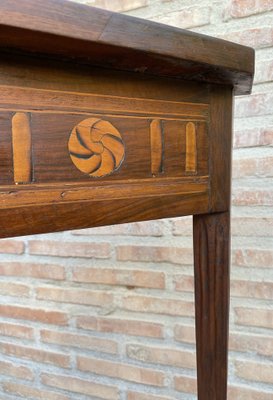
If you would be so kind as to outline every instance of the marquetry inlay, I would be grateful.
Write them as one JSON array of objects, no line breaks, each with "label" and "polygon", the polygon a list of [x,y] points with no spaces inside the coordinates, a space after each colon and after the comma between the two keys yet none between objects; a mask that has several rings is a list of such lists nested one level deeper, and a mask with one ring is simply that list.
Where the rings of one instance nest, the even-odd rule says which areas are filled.
[{"label": "marquetry inlay", "polygon": [[31,135],[30,118],[30,114],[21,112],[16,112],[12,118],[12,137],[13,159],[14,181],[16,184],[27,183],[31,182],[32,176],[31,144]]},{"label": "marquetry inlay", "polygon": [[162,120],[156,119],[151,122],[150,126],[150,130],[151,152],[151,171],[153,176],[156,176],[158,174],[163,172],[163,148],[164,144]]},{"label": "marquetry inlay", "polygon": [[189,122],[186,126],[186,164],[185,169],[186,173],[196,173],[197,171],[197,153],[196,132],[196,127],[194,123],[193,122]]},{"label": "marquetry inlay", "polygon": [[125,147],[120,133],[110,122],[96,118],[89,118],[82,121],[74,127],[70,136],[68,146],[71,159],[75,166],[82,172],[88,174],[93,177],[102,177],[110,174],[119,169],[124,159],[125,153]]}]

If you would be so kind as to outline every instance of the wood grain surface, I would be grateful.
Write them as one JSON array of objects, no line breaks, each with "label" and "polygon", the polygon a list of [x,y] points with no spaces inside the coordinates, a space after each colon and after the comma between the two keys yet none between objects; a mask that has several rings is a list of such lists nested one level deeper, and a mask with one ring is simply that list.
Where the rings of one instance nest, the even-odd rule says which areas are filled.
[{"label": "wood grain surface", "polygon": [[229,288],[230,240],[230,216],[229,212],[195,216],[193,219],[194,247],[195,291],[196,325],[197,360],[198,390],[198,400],[227,400],[227,379],[228,363],[227,359],[228,349],[229,296]]},{"label": "wood grain surface", "polygon": [[110,12],[63,0],[46,0],[46,8],[43,0],[0,0],[0,45],[9,51],[31,52],[42,56],[61,57],[107,68],[139,72],[163,76],[175,77],[179,79],[203,82],[225,84],[233,86],[236,94],[245,94],[250,92],[253,77],[254,65],[254,52],[250,48],[218,39],[145,20]]}]

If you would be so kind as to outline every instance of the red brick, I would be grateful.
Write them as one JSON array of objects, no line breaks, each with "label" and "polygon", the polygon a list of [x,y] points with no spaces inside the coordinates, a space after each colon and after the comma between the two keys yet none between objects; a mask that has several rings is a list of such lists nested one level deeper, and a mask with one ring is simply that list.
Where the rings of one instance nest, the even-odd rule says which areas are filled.
[{"label": "red brick", "polygon": [[163,331],[164,327],[163,324],[134,320],[123,319],[123,318],[116,319],[104,317],[81,316],[77,318],[77,327],[80,328],[99,331],[97,332],[117,333],[135,336],[151,337],[158,338],[163,338]]},{"label": "red brick", "polygon": [[253,158],[235,159],[233,162],[233,178],[256,177],[273,177],[273,157],[265,157],[263,158]]},{"label": "red brick", "polygon": [[195,328],[194,326],[186,325],[175,325],[174,330],[174,336],[175,340],[186,343],[193,344],[196,342],[195,333]]},{"label": "red brick", "polygon": [[5,276],[30,277],[35,278],[42,279],[65,280],[65,269],[63,266],[51,264],[41,264],[21,262],[0,262],[0,275]]},{"label": "red brick", "polygon": [[27,399],[48,400],[68,400],[71,398],[67,396],[59,393],[50,392],[25,385],[13,382],[3,382],[2,384],[3,388],[6,393],[14,394]]},{"label": "red brick", "polygon": [[194,352],[189,350],[181,350],[163,347],[158,347],[146,346],[135,344],[128,344],[126,347],[127,356],[132,359],[140,361],[144,363],[148,363],[164,365],[181,368],[196,368],[196,357]]},{"label": "red brick", "polygon": [[267,217],[257,217],[233,217],[231,222],[231,226],[232,236],[243,236],[264,237],[268,237],[273,236],[273,218]]},{"label": "red brick", "polygon": [[232,200],[233,205],[240,206],[272,206],[273,204],[273,190],[265,188],[263,189],[237,189],[239,188],[234,189],[233,193]]},{"label": "red brick", "polygon": [[238,266],[248,267],[252,267],[269,268],[273,267],[273,251],[269,250],[257,249],[238,249],[233,251],[233,263]]},{"label": "red brick", "polygon": [[272,384],[273,384],[272,364],[270,363],[265,363],[254,361],[256,362],[246,361],[235,361],[235,372],[238,377],[248,380],[252,381],[261,382]]},{"label": "red brick", "polygon": [[238,280],[232,280],[231,283],[231,295],[235,297],[253,298],[260,299],[265,299],[269,300],[273,299],[273,282],[258,282]]},{"label": "red brick", "polygon": [[186,29],[206,25],[210,23],[211,11],[211,7],[202,7],[196,6],[198,7],[189,7],[178,11],[172,12],[168,12],[158,17],[154,18],[155,21],[168,25],[180,28]]},{"label": "red brick", "polygon": [[0,374],[3,375],[10,376],[21,379],[30,380],[30,381],[34,380],[34,375],[30,368],[24,366],[18,365],[18,363],[15,364],[11,362],[5,361],[0,361]]},{"label": "red brick", "polygon": [[273,356],[273,337],[271,336],[251,334],[247,334],[236,332],[231,332],[229,342],[229,346],[231,350],[243,352],[253,352],[259,355],[271,357]]},{"label": "red brick", "polygon": [[19,255],[24,253],[25,249],[25,246],[23,241],[16,240],[10,239],[4,239],[6,240],[1,239],[0,242],[0,253],[17,254]]},{"label": "red brick", "polygon": [[0,325],[0,335],[4,336],[8,336],[20,338],[25,339],[33,339],[34,337],[34,329],[28,326],[23,325],[13,324],[5,322],[1,322]]},{"label": "red brick", "polygon": [[161,387],[165,386],[164,379],[165,381],[165,377],[162,372],[132,365],[108,361],[104,360],[100,360],[96,358],[90,358],[78,356],[77,359],[77,363],[78,369],[84,372],[90,372],[96,374],[123,380],[137,383]]},{"label": "red brick", "polygon": [[260,308],[254,308],[238,307],[234,309],[235,313],[235,320],[236,324],[240,325],[253,326],[265,328],[273,329],[273,310],[268,310]]},{"label": "red brick", "polygon": [[55,344],[62,346],[75,347],[108,353],[113,354],[117,354],[117,342],[110,340],[87,336],[89,335],[81,335],[78,333],[62,332],[47,330],[41,330],[40,334],[41,336],[41,341],[46,343]]},{"label": "red brick", "polygon": [[177,316],[194,316],[194,304],[188,301],[173,299],[165,299],[158,297],[130,295],[126,295],[122,300],[122,307],[127,310],[138,312],[146,313],[163,314]]},{"label": "red brick", "polygon": [[[254,282],[247,280],[248,281],[238,280],[231,280],[231,292],[232,296],[237,297],[241,297],[261,299],[265,299],[269,300],[273,299],[273,282]],[[177,275],[174,277],[175,285],[175,290],[185,292],[194,292],[194,279],[192,276],[184,275]]]},{"label": "red brick", "polygon": [[[228,390],[228,400],[272,400],[272,394],[261,390],[257,390],[250,388],[243,387],[237,386],[237,387],[229,385]],[[174,378],[175,385],[175,389],[182,392],[194,394],[197,394],[197,383],[196,378],[191,377],[187,376],[178,376]]]},{"label": "red brick", "polygon": [[178,236],[192,236],[193,227],[192,226],[192,217],[184,217],[180,218],[177,218],[172,221],[173,227],[173,235]]},{"label": "red brick", "polygon": [[164,225],[162,221],[150,221],[146,222],[138,222],[134,223],[124,224],[94,228],[82,230],[73,231],[72,234],[75,235],[82,235],[93,236],[95,237],[99,235],[108,236],[116,235],[123,236],[123,235],[128,236],[146,236],[159,237],[163,235],[163,229]]},{"label": "red brick", "polygon": [[29,254],[50,256],[69,257],[92,258],[100,258],[104,259],[110,257],[110,245],[107,243],[100,243],[78,242],[63,242],[59,241],[37,240],[29,240]]},{"label": "red brick", "polygon": [[268,392],[263,389],[256,390],[249,387],[242,387],[238,386],[236,387],[230,386],[228,389],[228,400],[272,400],[272,391]]},{"label": "red brick", "polygon": [[116,12],[123,12],[128,11],[147,6],[148,4],[148,0],[125,0],[127,1],[121,0],[90,0],[89,3],[90,5]]},{"label": "red brick", "polygon": [[160,396],[148,394],[136,392],[134,392],[131,391],[127,393],[127,400],[173,400],[172,398],[163,396]]},{"label": "red brick", "polygon": [[58,366],[64,368],[69,368],[70,364],[70,356],[60,353],[48,351],[43,350],[30,347],[27,347],[4,342],[0,342],[0,352],[7,355],[12,356],[19,358],[26,359],[34,361],[53,365]]},{"label": "red brick", "polygon": [[116,250],[117,252],[117,259],[120,261],[132,261],[155,262],[167,262],[176,264],[191,265],[193,264],[193,254],[192,249],[188,248],[163,247],[147,246],[132,246],[129,245],[125,246],[117,246]]},{"label": "red brick", "polygon": [[94,397],[107,400],[119,400],[119,392],[117,387],[100,384],[93,382],[89,379],[88,381],[71,376],[67,376],[54,374],[42,373],[41,378],[42,383],[48,386],[69,391],[72,392]]},{"label": "red brick", "polygon": [[268,146],[273,144],[273,127],[263,128],[258,127],[260,128],[253,128],[235,131],[234,140],[234,147],[236,148],[247,147],[264,146]]},{"label": "red brick", "polygon": [[124,269],[89,268],[79,267],[74,269],[73,274],[73,281],[87,283],[91,283],[111,285],[120,286],[139,287],[161,289],[165,289],[165,276],[163,272],[159,272]]},{"label": "red brick", "polygon": [[19,283],[15,283],[2,281],[1,283],[0,281],[0,295],[8,296],[23,297],[29,297],[30,293],[30,287],[27,285]]},{"label": "red brick", "polygon": [[180,291],[193,292],[194,290],[194,280],[193,276],[185,275],[175,275],[174,278],[175,289],[176,291]]},{"label": "red brick", "polygon": [[273,4],[271,0],[232,0],[231,3],[230,9],[230,13],[231,17],[235,18],[239,18],[244,17],[255,14],[262,13],[268,11],[273,10]]},{"label": "red brick", "polygon": [[197,385],[196,378],[188,376],[175,376],[174,379],[174,384],[175,390],[179,391],[180,392],[196,394],[197,392]]},{"label": "red brick", "polygon": [[9,305],[0,305],[0,316],[8,318],[27,320],[44,323],[48,324],[63,325],[67,325],[68,321],[66,313],[62,312],[42,309],[38,309],[26,307],[22,307]]},{"label": "red brick", "polygon": [[36,290],[37,296],[36,294],[37,299],[43,300],[47,300],[64,303],[78,304],[98,306],[104,306],[113,302],[113,295],[110,293],[101,290],[101,291],[90,290],[69,288],[65,289],[52,286],[46,286],[44,287],[38,287]]},{"label": "red brick", "polygon": [[217,36],[225,40],[226,40],[243,45],[249,46],[257,49],[269,47],[273,46],[273,29],[270,27],[258,27],[252,28],[253,27],[242,30],[231,32]]}]

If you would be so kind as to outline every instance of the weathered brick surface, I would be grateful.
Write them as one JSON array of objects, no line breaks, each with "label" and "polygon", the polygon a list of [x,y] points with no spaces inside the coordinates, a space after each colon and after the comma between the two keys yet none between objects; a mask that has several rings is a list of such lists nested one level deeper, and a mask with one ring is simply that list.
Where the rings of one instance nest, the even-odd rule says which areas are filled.
[{"label": "weathered brick surface", "polygon": [[80,268],[76,268],[73,272],[73,278],[72,278],[75,282],[92,283],[121,286],[138,287],[160,289],[165,289],[165,277],[164,273],[159,272],[135,270],[112,269]]},{"label": "weathered brick surface", "polygon": [[154,262],[161,263],[165,262],[176,264],[192,264],[193,260],[193,256],[192,249],[184,249],[172,247],[146,246],[135,246],[131,245],[131,246],[125,245],[127,246],[117,246],[117,259],[120,261],[133,261]]},{"label": "weathered brick surface", "polygon": [[41,341],[45,343],[49,343],[69,347],[73,347],[103,352],[103,353],[116,354],[118,349],[117,342],[110,340],[95,337],[91,337],[87,335],[82,335],[78,333],[61,332],[49,330],[41,330],[40,335]]},{"label": "weathered brick surface", "polygon": [[238,18],[245,17],[251,15],[273,10],[273,4],[271,0],[232,0],[230,3],[229,8],[230,12],[230,16],[234,18]]},{"label": "weathered brick surface", "polygon": [[49,286],[39,287],[36,290],[36,295],[37,299],[44,300],[50,300],[59,303],[66,303],[86,305],[101,306],[112,303],[113,299],[113,295],[109,292],[88,290],[69,288],[64,289],[59,287]]},{"label": "weathered brick surface", "polygon": [[135,344],[127,344],[127,354],[129,358],[144,362],[150,364],[150,363],[155,364],[166,365],[183,368],[196,368],[196,360],[195,355],[193,351],[179,350],[174,349],[170,348],[156,347],[146,346]]},{"label": "weathered brick surface", "polygon": [[235,371],[236,375],[244,379],[253,381],[253,380],[271,384],[273,384],[272,365],[271,363],[259,362],[260,363],[248,361],[236,361],[235,364]]},{"label": "weathered brick surface", "polygon": [[13,382],[3,382],[3,388],[4,392],[11,394],[17,395],[21,397],[30,399],[39,400],[69,400],[69,397],[65,395],[39,389],[33,388],[32,386],[28,386],[26,385]]},{"label": "weathered brick surface", "polygon": [[72,243],[58,241],[36,240],[29,240],[29,253],[33,255],[57,256],[60,257],[69,257],[92,258],[109,258],[110,254],[110,245],[107,243],[96,243],[80,242]]},{"label": "weathered brick surface", "polygon": [[23,366],[18,363],[15,363],[7,361],[0,361],[0,367],[1,375],[3,375],[31,381],[34,380],[34,374],[31,370],[30,368]]},{"label": "weathered brick surface", "polygon": [[[14,337],[24,339],[33,339],[34,337],[34,330],[33,328],[26,325],[16,324],[10,323],[6,321],[0,323],[0,335],[5,337],[6,336]],[[26,324],[28,323],[26,320]]]},{"label": "weathered brick surface", "polygon": [[241,307],[236,307],[235,310],[235,322],[239,325],[259,327],[273,329],[273,310],[271,309],[262,309],[261,307],[257,308]]},{"label": "weathered brick surface", "polygon": [[70,362],[70,356],[63,353],[61,353],[33,348],[28,346],[28,347],[5,342],[0,342],[0,351],[1,353],[21,359],[26,359],[34,361],[40,363],[44,363],[53,365],[58,366],[64,368],[69,368]]},{"label": "weathered brick surface", "polygon": [[[2,240],[0,244],[0,400],[89,400],[93,399],[112,400],[196,400],[193,255],[192,248],[192,217],[112,226],[54,234]],[[231,285],[229,400],[273,400],[272,364],[273,350],[273,187],[272,179],[273,169],[273,2],[269,0],[228,0],[222,1],[192,0],[75,0],[82,3],[125,13],[219,37],[256,47],[256,70],[252,95],[235,98],[233,154]]]},{"label": "weathered brick surface", "polygon": [[28,320],[48,324],[63,325],[67,325],[67,314],[59,311],[55,311],[46,309],[41,309],[17,306],[15,305],[0,305],[0,316],[8,318],[24,320]]},{"label": "weathered brick surface", "polygon": [[124,309],[131,311],[147,313],[156,314],[162,314],[174,316],[193,316],[194,310],[193,302],[176,299],[171,298],[163,299],[159,297],[145,296],[140,296],[128,295],[122,299],[122,305]]},{"label": "weathered brick surface", "polygon": [[62,266],[54,264],[44,264],[21,262],[0,262],[0,275],[3,276],[29,277],[39,279],[58,280],[65,280],[65,268]]},{"label": "weathered brick surface", "polygon": [[68,376],[53,374],[46,373],[42,373],[41,378],[42,383],[48,386],[69,391],[69,392],[82,394],[88,396],[106,400],[119,400],[118,388],[111,386],[99,384],[90,380],[86,380],[77,378],[73,378],[73,376]]},{"label": "weathered brick surface", "polygon": [[79,356],[77,359],[77,365],[80,371],[93,373],[99,375],[103,375],[114,378],[121,379],[132,382],[160,387],[165,386],[165,377],[164,373],[159,371],[132,365],[102,360],[95,358],[90,358]]},{"label": "weathered brick surface", "polygon": [[23,241],[17,240],[11,240],[7,239],[5,240],[1,240],[0,243],[0,253],[16,254],[20,255],[24,253],[25,249],[25,246]]},{"label": "weathered brick surface", "polygon": [[110,333],[116,333],[129,335],[134,336],[142,336],[147,337],[162,338],[164,335],[164,325],[159,323],[148,322],[137,320],[130,320],[122,318],[117,319],[106,317],[78,316],[77,321],[77,327],[80,328],[89,330],[94,331]]}]

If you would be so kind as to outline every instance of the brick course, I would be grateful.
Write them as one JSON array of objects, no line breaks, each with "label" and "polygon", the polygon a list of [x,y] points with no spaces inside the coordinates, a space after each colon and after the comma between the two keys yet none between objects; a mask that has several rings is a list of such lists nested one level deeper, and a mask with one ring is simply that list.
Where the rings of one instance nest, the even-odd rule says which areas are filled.
[{"label": "brick course", "polygon": [[[188,217],[169,220],[155,221],[4,240],[0,242],[0,400],[44,400],[93,400],[192,400],[196,399],[193,256],[192,247],[192,219]],[[273,2],[269,0],[228,0],[224,1],[192,0],[75,0],[79,2],[133,15],[252,46],[256,49],[256,71],[252,95],[235,99],[233,182],[232,199],[232,242],[229,393],[228,400],[271,400],[273,396],[273,195],[273,90]]]}]

